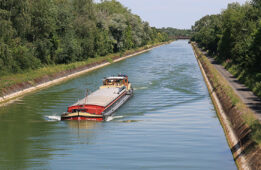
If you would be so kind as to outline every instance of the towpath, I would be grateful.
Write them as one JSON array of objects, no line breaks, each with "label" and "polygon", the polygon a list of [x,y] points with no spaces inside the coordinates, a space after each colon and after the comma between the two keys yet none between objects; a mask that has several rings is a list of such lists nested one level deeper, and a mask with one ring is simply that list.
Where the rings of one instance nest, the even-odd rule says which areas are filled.
[{"label": "towpath", "polygon": [[255,113],[260,121],[261,121],[261,100],[255,95],[254,95],[252,91],[243,84],[239,82],[237,78],[230,73],[221,65],[217,63],[214,59],[210,57],[205,53],[205,54],[209,60],[213,65],[223,76],[228,82],[232,88],[235,92],[248,107]]}]

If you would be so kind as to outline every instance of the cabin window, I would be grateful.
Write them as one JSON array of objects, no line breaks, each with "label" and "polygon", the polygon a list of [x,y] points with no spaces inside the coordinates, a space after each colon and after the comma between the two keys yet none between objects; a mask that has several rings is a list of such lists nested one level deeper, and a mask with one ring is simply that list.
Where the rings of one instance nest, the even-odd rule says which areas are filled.
[{"label": "cabin window", "polygon": [[113,80],[108,80],[108,85],[112,85],[113,84]]}]

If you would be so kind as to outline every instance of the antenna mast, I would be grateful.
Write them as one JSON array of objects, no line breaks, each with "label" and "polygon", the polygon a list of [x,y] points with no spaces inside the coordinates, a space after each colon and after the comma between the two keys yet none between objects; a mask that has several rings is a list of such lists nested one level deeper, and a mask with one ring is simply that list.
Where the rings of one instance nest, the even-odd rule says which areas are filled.
[{"label": "antenna mast", "polygon": [[89,90],[87,88],[86,92],[85,103],[86,104],[87,103],[87,99]]}]

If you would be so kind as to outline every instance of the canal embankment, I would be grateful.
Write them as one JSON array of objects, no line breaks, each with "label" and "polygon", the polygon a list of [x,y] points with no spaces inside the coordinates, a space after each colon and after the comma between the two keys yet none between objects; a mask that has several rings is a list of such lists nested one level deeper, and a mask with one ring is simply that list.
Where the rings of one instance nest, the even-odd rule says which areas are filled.
[{"label": "canal embankment", "polygon": [[193,49],[201,70],[205,80],[208,87],[209,93],[212,99],[216,109],[218,116],[223,128],[229,145],[235,161],[239,169],[260,169],[261,165],[260,131],[260,123],[258,119],[251,109],[250,110],[247,106],[240,98],[230,85],[226,79],[211,63],[201,50],[197,47],[195,43],[192,44]]},{"label": "canal embankment", "polygon": [[147,45],[143,47],[133,50],[129,50],[123,53],[112,54],[104,57],[100,57],[92,59],[89,59],[89,61],[74,63],[66,65],[60,65],[43,68],[25,73],[8,76],[4,78],[0,78],[1,83],[0,92],[0,105],[6,102],[34,91],[60,83],[69,79],[74,78],[83,74],[97,69],[108,65],[112,63],[121,61],[130,57],[138,55],[149,51],[153,49],[162,45],[170,43],[171,41],[167,42],[164,42],[151,45]]}]

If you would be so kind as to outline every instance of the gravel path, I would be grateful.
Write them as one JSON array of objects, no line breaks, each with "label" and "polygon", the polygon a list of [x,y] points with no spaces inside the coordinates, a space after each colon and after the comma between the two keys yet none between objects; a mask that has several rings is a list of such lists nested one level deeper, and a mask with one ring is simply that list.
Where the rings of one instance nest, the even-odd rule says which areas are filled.
[{"label": "gravel path", "polygon": [[235,77],[230,73],[221,65],[216,62],[213,58],[209,57],[208,58],[209,60],[215,67],[223,76],[229,83],[235,92],[248,107],[253,110],[253,111],[257,116],[260,121],[261,121],[261,101],[257,96],[253,94],[254,93],[243,84],[239,82],[237,78]]}]

